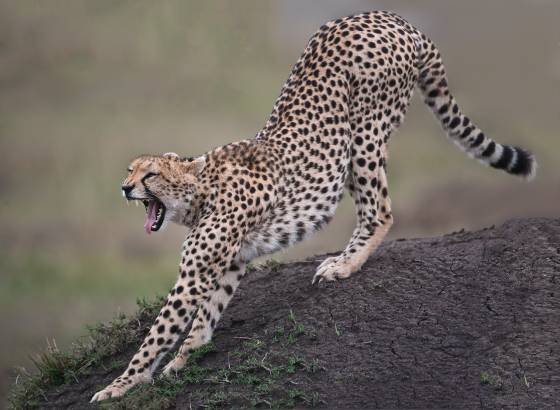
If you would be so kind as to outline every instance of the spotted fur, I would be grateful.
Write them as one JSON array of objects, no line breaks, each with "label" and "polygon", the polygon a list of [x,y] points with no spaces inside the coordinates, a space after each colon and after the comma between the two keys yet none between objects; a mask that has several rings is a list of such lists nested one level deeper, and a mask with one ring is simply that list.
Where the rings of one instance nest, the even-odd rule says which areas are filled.
[{"label": "spotted fur", "polygon": [[393,222],[386,175],[387,143],[404,118],[414,87],[419,86],[426,102],[442,125],[449,138],[470,155],[484,163],[527,179],[534,175],[536,164],[531,154],[519,148],[499,144],[487,137],[460,109],[450,92],[439,52],[431,41],[399,16],[389,12],[370,12],[328,22],[312,37],[281,91],[268,121],[255,138],[219,147],[196,159],[181,158],[175,154],[138,157],[132,164],[123,188],[129,199],[156,200],[166,208],[165,222],[171,221],[190,227],[183,247],[178,278],[154,324],[124,373],[92,398],[92,402],[119,396],[137,383],[149,381],[160,360],[190,327],[190,331],[175,357],[164,368],[163,375],[170,375],[182,368],[193,350],[209,341],[222,314],[244,275],[246,263],[258,256],[280,250],[302,240],[329,223],[346,187],[355,200],[357,225],[347,246],[340,255],[326,260],[317,269],[314,282],[348,277],[358,270],[383,239]]}]

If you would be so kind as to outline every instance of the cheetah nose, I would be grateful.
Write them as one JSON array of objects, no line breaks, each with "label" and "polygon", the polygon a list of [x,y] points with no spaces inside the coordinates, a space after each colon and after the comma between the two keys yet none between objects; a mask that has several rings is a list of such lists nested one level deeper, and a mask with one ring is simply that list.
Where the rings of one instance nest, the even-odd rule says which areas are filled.
[{"label": "cheetah nose", "polygon": [[133,185],[123,185],[121,188],[124,196],[128,199],[129,199],[130,193],[134,187]]}]

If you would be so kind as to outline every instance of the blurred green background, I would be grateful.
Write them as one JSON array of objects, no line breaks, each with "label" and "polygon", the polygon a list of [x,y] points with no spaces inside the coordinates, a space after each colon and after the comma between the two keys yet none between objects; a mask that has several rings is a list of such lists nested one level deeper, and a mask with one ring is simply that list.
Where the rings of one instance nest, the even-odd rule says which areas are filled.
[{"label": "blurred green background", "polygon": [[[406,122],[391,142],[389,176],[396,222],[390,237],[442,234],[462,227],[473,229],[519,216],[558,216],[559,180],[560,3],[556,0],[384,1],[202,1],[96,0],[41,1],[1,0],[0,5],[0,271],[0,397],[7,388],[15,365],[29,366],[29,355],[43,349],[51,338],[63,349],[92,322],[110,319],[116,312],[131,312],[138,297],[164,294],[174,281],[184,230],[176,226],[148,237],[143,232],[144,209],[126,206],[119,189],[129,160],[138,154],[174,151],[193,156],[227,142],[253,136],[265,121],[278,92],[310,35],[326,20],[366,10],[393,9],[428,34],[438,45],[446,61],[451,86],[465,112],[496,140],[521,145],[535,151],[540,165],[538,179],[530,185],[475,163],[445,140],[442,130],[416,96]],[[353,228],[354,216],[351,200],[345,198],[333,223],[321,234],[277,258],[287,260],[343,248]],[[311,278],[302,278],[302,286],[308,286]]]}]

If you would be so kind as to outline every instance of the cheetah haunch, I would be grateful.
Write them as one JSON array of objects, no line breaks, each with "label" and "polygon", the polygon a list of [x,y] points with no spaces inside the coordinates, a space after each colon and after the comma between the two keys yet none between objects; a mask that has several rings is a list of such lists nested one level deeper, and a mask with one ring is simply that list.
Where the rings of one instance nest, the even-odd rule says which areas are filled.
[{"label": "cheetah haunch", "polygon": [[431,41],[402,18],[390,12],[370,12],[328,22],[312,37],[281,91],[268,121],[255,138],[217,148],[196,159],[187,159],[171,153],[160,156],[141,156],[132,162],[122,188],[127,199],[143,201],[147,209],[146,232],[157,231],[170,221],[187,226],[189,230],[182,252],[179,277],[156,320],[125,372],[93,397],[92,402],[120,396],[136,384],[149,381],[162,358],[190,326],[190,331],[175,357],[163,369],[164,376],[172,375],[184,366],[188,356],[193,350],[210,341],[213,331],[245,272],[245,265],[255,257],[280,250],[300,241],[329,222],[346,188],[355,200],[357,225],[345,250],[338,256],[326,259],[318,268],[312,282],[330,281],[348,277],[358,270],[383,239],[393,222],[386,175],[387,142],[404,117],[414,88],[418,85],[425,99],[451,140],[469,155],[483,163],[527,179],[534,177],[536,165],[533,155],[522,149],[497,143],[486,136],[460,109],[450,92],[440,54]]}]

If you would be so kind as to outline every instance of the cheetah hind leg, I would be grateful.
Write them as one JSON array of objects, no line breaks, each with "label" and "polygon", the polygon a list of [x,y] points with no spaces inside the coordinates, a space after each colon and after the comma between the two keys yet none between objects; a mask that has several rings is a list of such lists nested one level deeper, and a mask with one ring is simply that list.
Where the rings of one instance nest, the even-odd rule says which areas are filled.
[{"label": "cheetah hind leg", "polygon": [[362,181],[355,171],[352,175],[352,181],[349,185],[349,189],[355,201],[358,223],[346,248],[340,255],[328,258],[319,265],[311,284],[317,284],[322,282],[348,278],[353,273],[358,271],[383,240],[393,223],[390,198],[388,197],[386,173],[384,167],[384,158],[377,163],[382,165],[376,167],[375,172],[367,176],[367,184],[354,184],[354,181]]}]

